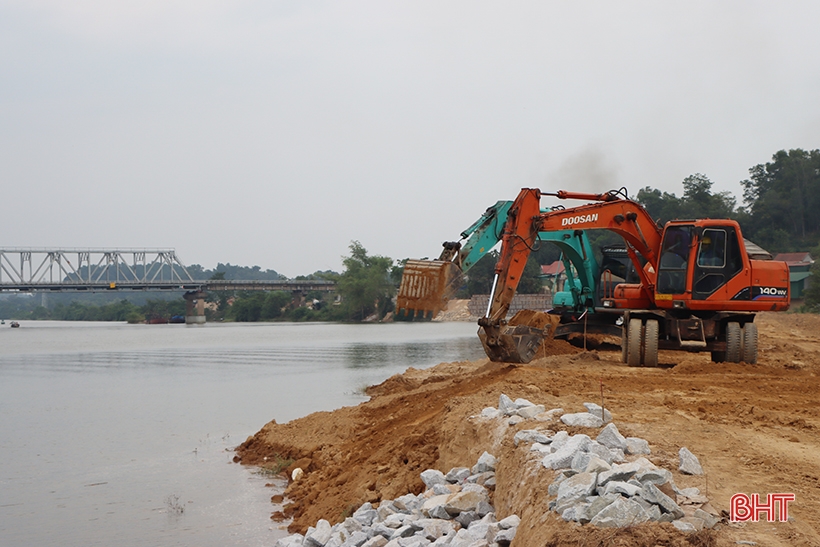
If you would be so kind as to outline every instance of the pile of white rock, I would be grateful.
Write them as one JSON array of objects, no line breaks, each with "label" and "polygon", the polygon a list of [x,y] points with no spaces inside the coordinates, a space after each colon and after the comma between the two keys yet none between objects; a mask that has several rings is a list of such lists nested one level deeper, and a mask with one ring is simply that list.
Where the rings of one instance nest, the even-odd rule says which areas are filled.
[{"label": "pile of white rock", "polygon": [[420,474],[427,490],[419,495],[407,494],[394,500],[384,500],[376,507],[366,502],[341,523],[331,526],[327,520],[321,520],[304,535],[295,534],[277,541],[275,547],[465,547],[476,545],[507,547],[515,536],[521,518],[511,515],[497,522],[495,512],[490,502],[490,491],[495,489],[495,472],[496,458],[485,451],[474,467],[453,468],[446,475],[440,471],[429,469]]},{"label": "pile of white rock", "polygon": [[[556,472],[556,478],[549,488],[549,496],[557,496],[548,507],[559,513],[564,520],[604,527],[620,527],[652,521],[670,522],[681,531],[692,531],[713,527],[720,521],[706,499],[697,488],[678,489],[669,470],[660,468],[642,456],[651,454],[648,441],[634,437],[623,437],[613,423],[611,414],[595,403],[584,403],[587,412],[566,415],[561,408],[549,411],[524,399],[513,400],[502,393],[497,410],[491,407],[482,410],[482,417],[511,419],[511,424],[520,422],[514,417],[531,418],[542,421],[560,415],[561,422],[567,425],[597,428],[604,426],[595,439],[583,434],[571,435],[567,432],[532,429],[518,431],[514,438],[515,445],[530,443],[530,450],[543,454],[541,465]],[[694,455],[685,447],[680,450],[680,471],[687,474],[703,474],[702,468]]]}]

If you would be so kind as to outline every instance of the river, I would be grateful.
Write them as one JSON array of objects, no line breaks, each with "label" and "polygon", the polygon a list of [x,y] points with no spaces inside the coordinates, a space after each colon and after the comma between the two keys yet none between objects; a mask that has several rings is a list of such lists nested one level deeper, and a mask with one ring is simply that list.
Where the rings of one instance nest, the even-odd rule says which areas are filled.
[{"label": "river", "polygon": [[364,401],[363,388],[411,367],[424,368],[442,362],[483,358],[474,323],[448,323],[351,325],[302,323],[155,325],[34,321],[21,323],[21,329],[0,328],[0,542],[4,547],[31,546],[269,546],[285,534],[270,518],[271,478],[232,462],[234,448],[273,418],[281,423],[319,410],[330,410]]}]

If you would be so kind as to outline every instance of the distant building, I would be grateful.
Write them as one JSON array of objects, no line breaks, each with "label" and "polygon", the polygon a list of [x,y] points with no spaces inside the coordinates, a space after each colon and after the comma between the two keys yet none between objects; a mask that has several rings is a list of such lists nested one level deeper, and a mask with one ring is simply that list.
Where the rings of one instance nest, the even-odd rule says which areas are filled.
[{"label": "distant building", "polygon": [[809,252],[797,252],[795,253],[783,253],[777,254],[773,259],[777,261],[783,261],[787,263],[790,271],[790,283],[791,299],[802,299],[803,293],[810,284],[811,268],[815,261],[811,257]]},{"label": "distant building", "polygon": [[562,290],[565,279],[566,281],[565,267],[563,261],[558,260],[550,264],[541,266],[541,278],[544,285],[553,295],[557,292]]}]

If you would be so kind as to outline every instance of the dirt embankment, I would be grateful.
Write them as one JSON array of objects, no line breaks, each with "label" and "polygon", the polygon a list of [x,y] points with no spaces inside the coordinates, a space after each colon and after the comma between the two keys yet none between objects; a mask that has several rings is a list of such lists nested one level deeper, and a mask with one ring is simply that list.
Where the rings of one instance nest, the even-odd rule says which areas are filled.
[{"label": "dirt embankment", "polygon": [[[499,518],[515,512],[523,519],[514,546],[598,545],[691,545],[694,538],[680,533],[667,524],[647,524],[623,530],[597,530],[563,522],[556,514],[547,511],[547,488],[554,476],[525,450],[512,446],[514,431],[535,427],[532,421],[513,426],[474,417],[486,406],[496,406],[501,393],[572,412],[582,411],[584,401],[600,402],[602,382],[606,407],[612,411],[621,434],[649,440],[652,461],[673,471],[679,487],[697,486],[718,510],[729,510],[729,498],[736,493],[794,493],[797,499],[789,506],[792,522],[724,524],[706,544],[733,546],[740,540],[754,541],[761,546],[820,546],[820,376],[820,317],[791,314],[761,314],[760,318],[760,364],[713,364],[705,354],[661,353],[661,367],[654,369],[629,368],[619,362],[619,351],[580,352],[561,341],[545,347],[547,355],[527,365],[496,364],[488,361],[447,363],[422,371],[412,369],[369,389],[370,401],[331,412],[316,413],[283,425],[271,422],[237,449],[243,464],[259,464],[276,454],[295,459],[306,472],[304,478],[288,487],[286,494],[294,503],[287,509],[294,519],[290,530],[303,532],[321,517],[336,523],[365,501],[376,502],[423,489],[418,473],[430,467],[446,471],[455,466],[471,466],[485,449],[499,458],[494,502]],[[697,477],[677,474],[677,451],[684,445],[699,457],[707,474]],[[596,435],[598,431],[570,428],[555,422],[538,425]]]}]

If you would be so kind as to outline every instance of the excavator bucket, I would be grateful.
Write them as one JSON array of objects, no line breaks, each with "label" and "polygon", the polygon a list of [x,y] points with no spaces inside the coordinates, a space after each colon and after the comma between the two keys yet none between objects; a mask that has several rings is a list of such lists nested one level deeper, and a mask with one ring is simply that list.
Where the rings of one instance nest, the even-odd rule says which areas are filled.
[{"label": "excavator bucket", "polygon": [[557,319],[545,313],[531,310],[520,310],[506,325],[496,326],[485,326],[479,329],[478,334],[487,355],[493,362],[529,363],[535,356],[553,330]]},{"label": "excavator bucket", "polygon": [[405,265],[400,286],[397,297],[395,320],[404,321],[428,321],[434,318],[441,310],[445,308],[448,301],[457,288],[457,283],[462,271],[453,262],[440,260],[408,260]]}]

